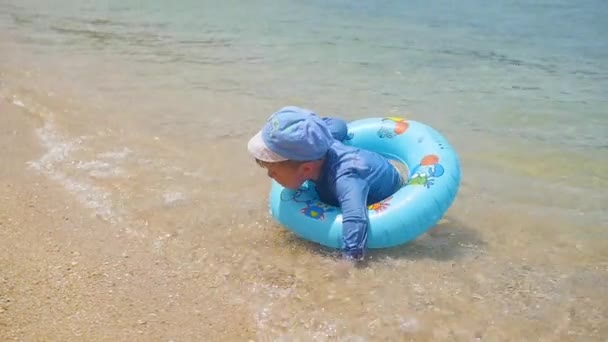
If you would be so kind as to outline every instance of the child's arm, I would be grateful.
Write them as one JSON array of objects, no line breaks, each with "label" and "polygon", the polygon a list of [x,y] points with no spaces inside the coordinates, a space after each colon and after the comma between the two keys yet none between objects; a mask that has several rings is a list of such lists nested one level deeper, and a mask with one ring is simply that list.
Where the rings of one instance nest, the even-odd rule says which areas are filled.
[{"label": "child's arm", "polygon": [[344,141],[347,136],[347,125],[345,121],[341,119],[330,117],[325,117],[321,119],[325,122],[334,138],[339,141]]},{"label": "child's arm", "polygon": [[340,176],[336,181],[336,190],[337,196],[342,212],[343,234],[343,243],[342,247],[344,256],[351,259],[359,259],[363,257],[367,242],[369,221],[368,217],[367,198],[369,190],[369,186],[367,182],[355,175],[348,175]]}]

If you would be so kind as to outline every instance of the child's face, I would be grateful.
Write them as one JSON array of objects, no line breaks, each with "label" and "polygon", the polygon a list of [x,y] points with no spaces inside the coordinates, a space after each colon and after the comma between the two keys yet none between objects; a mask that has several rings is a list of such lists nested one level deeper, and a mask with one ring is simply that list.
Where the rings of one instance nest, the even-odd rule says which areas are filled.
[{"label": "child's face", "polygon": [[296,190],[301,186],[303,182],[307,180],[309,176],[308,173],[308,169],[311,167],[306,164],[302,164],[297,166],[283,163],[269,163],[263,166],[267,169],[268,176],[276,181],[284,187],[289,189]]}]

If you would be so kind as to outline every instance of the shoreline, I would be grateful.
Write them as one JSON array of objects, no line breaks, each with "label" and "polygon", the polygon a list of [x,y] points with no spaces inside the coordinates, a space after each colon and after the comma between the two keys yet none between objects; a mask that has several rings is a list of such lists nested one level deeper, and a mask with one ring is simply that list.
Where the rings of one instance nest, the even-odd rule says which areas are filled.
[{"label": "shoreline", "polygon": [[[109,222],[97,218],[58,183],[27,167],[29,161],[37,158],[45,152],[34,133],[37,123],[19,107],[0,100],[0,111],[4,125],[0,129],[0,150],[4,152],[0,177],[0,340],[133,340],[147,341],[176,336],[205,337],[215,339],[252,339],[252,323],[248,317],[231,317],[232,326],[243,328],[225,329],[226,317],[220,314],[216,319],[206,319],[203,326],[195,319],[179,319],[191,316],[195,306],[185,307],[171,304],[171,296],[183,291],[183,287],[177,283],[165,281],[167,275],[175,276],[174,265],[168,260],[154,253],[149,243],[120,230]],[[205,284],[192,284],[191,289]]]}]

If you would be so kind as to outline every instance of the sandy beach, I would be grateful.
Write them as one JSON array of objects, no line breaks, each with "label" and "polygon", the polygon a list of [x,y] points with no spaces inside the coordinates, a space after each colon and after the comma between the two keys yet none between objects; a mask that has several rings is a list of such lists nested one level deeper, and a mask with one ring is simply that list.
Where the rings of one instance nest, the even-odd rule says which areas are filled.
[{"label": "sandy beach", "polygon": [[[0,171],[0,325],[0,341],[99,341],[103,340],[138,341],[197,340],[203,338],[209,340],[245,340],[255,336],[251,318],[245,315],[239,316],[239,310],[217,300],[213,289],[199,271],[182,271],[178,262],[158,256],[147,243],[95,217],[59,185],[29,168],[27,162],[37,158],[44,152],[34,132],[41,122],[19,107],[0,100],[0,111],[3,123],[0,129],[0,148],[2,159]],[[215,297],[211,302],[206,297]]]}]

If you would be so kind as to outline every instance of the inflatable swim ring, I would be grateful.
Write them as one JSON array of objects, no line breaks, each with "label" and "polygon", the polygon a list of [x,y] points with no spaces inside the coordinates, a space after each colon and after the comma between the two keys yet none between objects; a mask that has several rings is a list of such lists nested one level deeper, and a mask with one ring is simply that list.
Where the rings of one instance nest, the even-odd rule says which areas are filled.
[{"label": "inflatable swim ring", "polygon": [[[407,183],[391,196],[378,203],[368,205],[370,226],[368,233],[368,248],[381,248],[399,245],[414,239],[435,225],[443,216],[454,200],[459,188],[461,175],[459,158],[445,138],[432,128],[422,123],[395,117],[370,118],[354,121],[348,124],[349,134],[345,144],[378,152],[389,158],[404,162],[408,167],[409,175]],[[313,184],[308,181],[297,190],[286,189],[273,180],[270,192],[269,202],[271,215],[281,224],[302,238],[333,248],[340,248],[342,244],[342,222],[340,208],[328,205],[320,201]]]}]

